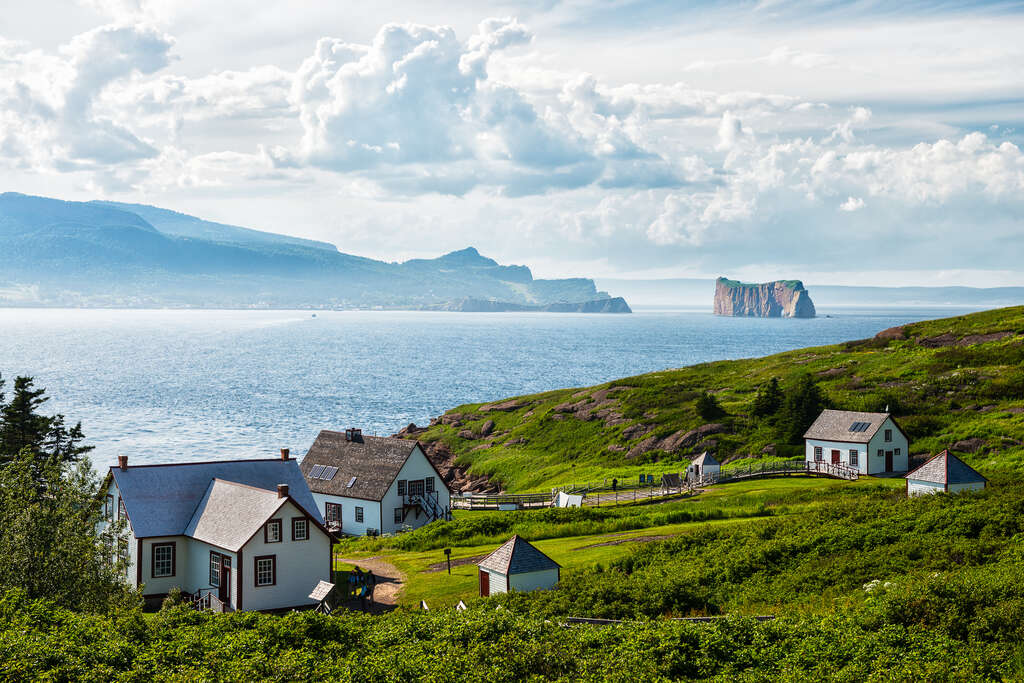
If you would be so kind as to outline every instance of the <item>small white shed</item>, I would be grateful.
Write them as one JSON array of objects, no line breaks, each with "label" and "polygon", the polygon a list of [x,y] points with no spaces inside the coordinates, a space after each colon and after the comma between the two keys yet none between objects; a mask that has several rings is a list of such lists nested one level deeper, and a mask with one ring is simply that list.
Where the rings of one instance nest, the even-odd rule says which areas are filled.
[{"label": "small white shed", "polygon": [[944,450],[905,476],[907,497],[937,493],[956,493],[964,491],[984,489],[987,484],[986,478],[955,456]]},{"label": "small white shed", "polygon": [[696,481],[716,479],[720,473],[721,465],[712,455],[705,451],[691,462],[687,470],[687,481]]},{"label": "small white shed", "polygon": [[512,591],[528,591],[554,588],[560,579],[560,565],[518,535],[514,535],[511,539],[498,548],[478,563],[479,589],[481,597]]}]

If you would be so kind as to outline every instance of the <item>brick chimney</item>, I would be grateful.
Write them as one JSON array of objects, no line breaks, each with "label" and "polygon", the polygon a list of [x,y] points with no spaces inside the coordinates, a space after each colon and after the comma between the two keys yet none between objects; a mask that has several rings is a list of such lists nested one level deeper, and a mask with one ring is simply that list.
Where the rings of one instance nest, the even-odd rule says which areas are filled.
[{"label": "brick chimney", "polygon": [[118,465],[119,469],[124,470],[128,469],[128,455],[118,455]]},{"label": "brick chimney", "polygon": [[290,454],[290,449],[288,448],[282,448],[280,449],[281,459],[284,460],[289,460]]},{"label": "brick chimney", "polygon": [[277,487],[278,498],[284,498],[288,497],[289,493],[289,486],[286,484],[278,484]]}]

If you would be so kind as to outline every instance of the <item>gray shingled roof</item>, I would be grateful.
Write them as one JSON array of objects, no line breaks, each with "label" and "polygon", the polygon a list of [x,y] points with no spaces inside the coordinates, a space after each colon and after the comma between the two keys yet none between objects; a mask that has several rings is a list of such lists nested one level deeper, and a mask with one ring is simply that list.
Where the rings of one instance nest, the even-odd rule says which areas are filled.
[{"label": "gray shingled roof", "polygon": [[947,450],[943,451],[930,459],[918,468],[907,474],[905,478],[915,480],[941,484],[955,484],[985,482],[986,478],[965,463],[956,456],[951,454]]},{"label": "gray shingled roof", "polygon": [[[382,499],[405,463],[419,444],[415,441],[390,437],[358,436],[353,440],[347,440],[344,432],[322,430],[301,463],[301,470],[310,489],[316,493],[378,501]],[[315,465],[324,465],[339,468],[331,480],[310,478],[310,472]],[[437,486],[443,486],[443,481],[438,481]],[[355,482],[348,486],[354,476]]]},{"label": "gray shingled roof", "polygon": [[[890,413],[877,413],[831,410],[822,410],[822,412],[804,435],[804,439],[815,439],[856,443],[868,443],[878,430],[886,418],[890,417]],[[850,426],[857,422],[864,422],[870,424],[865,430],[856,432],[850,431]]]},{"label": "gray shingled roof", "polygon": [[506,575],[526,573],[561,568],[558,564],[527,541],[515,535],[510,539],[478,563],[479,567]]},{"label": "gray shingled roof", "polygon": [[700,465],[704,466],[711,465],[713,466],[721,464],[715,458],[706,451],[691,462],[691,465]]},{"label": "gray shingled roof", "polygon": [[130,466],[125,471],[115,466],[109,470],[123,498],[133,532],[138,537],[182,535],[214,479],[222,479],[275,492],[279,483],[288,484],[290,497],[322,526],[323,520],[295,459],[263,459],[179,464]]},{"label": "gray shingled roof", "polygon": [[[237,551],[287,502],[288,498],[279,498],[276,491],[269,491],[215,478],[210,484],[185,530],[185,535],[231,551]],[[282,524],[282,534],[286,526]]]}]

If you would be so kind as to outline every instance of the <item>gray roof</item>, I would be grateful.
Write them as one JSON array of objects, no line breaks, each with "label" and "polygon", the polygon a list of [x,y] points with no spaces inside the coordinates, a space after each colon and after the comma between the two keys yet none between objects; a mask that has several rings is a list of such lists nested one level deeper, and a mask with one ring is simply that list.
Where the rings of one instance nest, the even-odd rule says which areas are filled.
[{"label": "gray roof", "polygon": [[[886,419],[890,417],[890,413],[878,413],[832,410],[825,409],[821,413],[804,435],[804,439],[815,439],[856,443],[868,443],[878,430]],[[851,431],[851,426],[858,422],[867,423],[867,427],[860,431]]]},{"label": "gray roof", "polygon": [[231,551],[237,551],[248,542],[275,513],[287,502],[289,498],[279,498],[276,491],[269,491],[215,478],[210,484],[185,530],[185,535]]},{"label": "gray roof", "polygon": [[296,460],[269,459],[131,466],[124,470],[116,466],[110,468],[110,472],[123,498],[132,529],[136,537],[170,536],[182,535],[192,519],[197,507],[205,497],[213,479],[221,479],[275,492],[279,482],[289,485],[289,496],[322,526],[323,521]]},{"label": "gray roof", "polygon": [[691,462],[691,465],[702,465],[706,466],[709,465],[716,466],[720,465],[719,461],[718,461],[711,455],[706,451]]},{"label": "gray roof", "polygon": [[986,482],[986,478],[955,456],[944,450],[916,469],[907,474],[905,478],[915,480],[941,484],[956,484]]},{"label": "gray roof", "polygon": [[560,568],[558,564],[527,541],[514,534],[511,539],[491,553],[478,563],[479,567],[506,575],[534,572]]},{"label": "gray roof", "polygon": [[[378,501],[383,498],[403,466],[418,446],[418,442],[399,438],[358,435],[348,441],[344,432],[322,430],[301,463],[301,470],[310,489],[316,493]],[[339,468],[330,481],[310,477],[310,472],[316,464]],[[444,486],[439,473],[437,485]]]}]

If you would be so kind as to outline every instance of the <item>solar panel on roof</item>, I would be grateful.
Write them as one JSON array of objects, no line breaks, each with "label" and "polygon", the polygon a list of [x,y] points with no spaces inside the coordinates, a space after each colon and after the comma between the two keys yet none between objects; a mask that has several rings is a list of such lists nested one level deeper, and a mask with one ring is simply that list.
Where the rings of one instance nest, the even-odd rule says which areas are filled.
[{"label": "solar panel on roof", "polygon": [[870,427],[870,423],[868,422],[857,421],[852,423],[849,429],[850,432],[864,432]]},{"label": "solar panel on roof", "polygon": [[353,476],[350,480],[347,485],[347,487],[352,487],[354,484],[357,478],[356,476]]},{"label": "solar panel on roof", "polygon": [[322,465],[314,465],[310,472],[310,478],[316,479],[320,477],[326,467]]},{"label": "solar panel on roof", "polygon": [[332,480],[338,471],[338,468],[332,466],[326,468],[322,476],[323,479],[328,481]]}]

